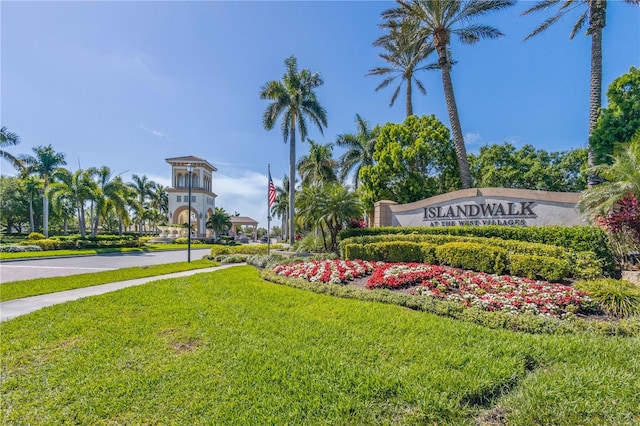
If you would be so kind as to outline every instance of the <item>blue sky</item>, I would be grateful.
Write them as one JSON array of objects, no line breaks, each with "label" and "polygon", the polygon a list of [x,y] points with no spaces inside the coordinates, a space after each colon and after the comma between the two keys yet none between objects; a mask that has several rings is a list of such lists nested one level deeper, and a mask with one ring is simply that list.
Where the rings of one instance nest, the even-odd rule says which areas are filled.
[{"label": "blue sky", "polygon": [[[400,97],[392,109],[388,105],[393,88],[374,91],[381,79],[364,75],[373,67],[384,65],[372,43],[380,34],[380,12],[394,6],[393,2],[213,2],[209,1],[179,2],[55,2],[1,1],[0,6],[1,65],[0,123],[21,136],[21,145],[9,149],[13,154],[30,153],[33,146],[50,144],[65,155],[70,169],[107,165],[128,180],[134,172],[168,185],[170,169],[164,158],[187,155],[201,156],[218,168],[213,185],[219,207],[251,216],[266,226],[266,169],[269,162],[276,184],[288,170],[288,148],[278,130],[265,131],[260,120],[267,103],[258,97],[262,84],[282,77],[285,57],[296,54],[300,67],[320,72],[325,83],[316,93],[329,114],[324,136],[312,128],[309,137],[319,143],[333,142],[337,134],[355,131],[354,119],[356,112],[373,124],[404,121],[404,100]],[[484,40],[473,46],[451,45],[457,63],[452,74],[462,126],[470,152],[477,152],[482,145],[507,141],[519,146],[529,144],[548,150],[566,150],[586,146],[591,38],[579,34],[572,42],[567,38],[577,17],[575,13],[535,38],[523,43],[523,38],[548,15],[520,17],[519,13],[533,3],[520,1],[515,7],[489,16],[481,22],[498,27],[506,36],[497,40]],[[640,63],[640,8],[610,0],[604,37],[603,92],[612,80]],[[419,76],[429,93],[413,97],[415,114],[433,114],[449,126],[439,71],[429,71]],[[2,160],[1,173],[10,175],[16,172]],[[307,153],[307,144],[298,144],[298,157]]]}]

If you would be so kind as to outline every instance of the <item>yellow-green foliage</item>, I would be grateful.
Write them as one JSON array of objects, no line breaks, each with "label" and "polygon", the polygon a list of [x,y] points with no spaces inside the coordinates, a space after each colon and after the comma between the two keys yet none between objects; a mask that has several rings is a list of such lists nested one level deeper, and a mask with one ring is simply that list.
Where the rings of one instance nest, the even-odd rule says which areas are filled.
[{"label": "yellow-green foliage", "polygon": [[420,262],[432,264],[435,263],[435,245],[427,243],[419,243],[404,241],[390,241],[386,242],[372,243],[363,245],[357,244],[349,244],[345,246],[345,259],[357,259],[377,261],[398,262]]},{"label": "yellow-green foliage", "polygon": [[[488,238],[480,237],[414,233],[416,234],[391,234],[369,235],[347,238],[340,242],[340,247],[344,258],[364,258],[360,256],[354,256],[354,246],[347,254],[346,246],[356,244],[362,246],[373,243],[405,241],[419,243],[426,243],[434,245],[440,245],[453,242],[462,242],[483,244],[501,248],[505,250],[509,259],[512,255],[527,255],[548,257],[561,260],[560,264],[564,265],[565,261],[569,266],[569,276],[574,276],[580,278],[591,279],[601,277],[603,273],[602,261],[592,252],[588,251],[576,253],[568,249],[558,246],[514,240],[504,240],[496,237]],[[370,260],[380,260],[374,258]]]},{"label": "yellow-green foliage", "polygon": [[640,287],[626,280],[604,279],[584,281],[577,282],[575,287],[586,292],[594,301],[598,302],[603,310],[617,317],[626,317],[640,314]]},{"label": "yellow-green foliage", "polygon": [[436,248],[436,257],[440,264],[483,272],[500,274],[505,270],[507,258],[507,251],[499,247],[476,243],[462,242],[454,242],[441,245]]},{"label": "yellow-green foliage", "polygon": [[[174,242],[176,244],[188,244],[188,237],[178,237],[180,238],[176,238]],[[201,241],[196,239],[191,239],[191,244],[203,244],[205,243]]]},{"label": "yellow-green foliage", "polygon": [[524,255],[514,254],[509,255],[509,270],[512,275],[527,277],[531,279],[543,279],[549,281],[560,281],[569,276],[569,263],[567,260],[544,256],[538,256],[527,254]]},{"label": "yellow-green foliage", "polygon": [[[215,245],[211,250],[211,256],[214,258],[220,255],[235,254],[267,254],[267,244],[255,245],[238,245],[234,246],[220,245]],[[282,244],[271,244],[270,246],[271,250],[277,250],[282,248]]]},{"label": "yellow-green foliage", "polygon": [[573,262],[573,275],[577,278],[588,280],[593,280],[603,276],[603,261],[596,256],[593,252],[589,251],[577,252],[572,260]]},{"label": "yellow-green foliage", "polygon": [[28,235],[27,239],[30,240],[41,240],[46,238],[44,234],[36,232],[32,232]]}]

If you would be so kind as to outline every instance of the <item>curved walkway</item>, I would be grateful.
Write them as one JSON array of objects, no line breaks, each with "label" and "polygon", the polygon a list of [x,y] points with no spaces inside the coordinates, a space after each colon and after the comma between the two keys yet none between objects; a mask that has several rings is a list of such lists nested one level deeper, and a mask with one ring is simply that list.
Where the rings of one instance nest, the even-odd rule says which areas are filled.
[{"label": "curved walkway", "polygon": [[189,276],[199,273],[213,272],[214,271],[244,264],[230,264],[215,267],[191,270],[162,275],[105,284],[76,289],[12,300],[0,303],[0,321],[5,321],[33,312],[42,308],[78,299],[102,294],[122,289],[128,287],[135,286],[158,280],[165,279]]}]

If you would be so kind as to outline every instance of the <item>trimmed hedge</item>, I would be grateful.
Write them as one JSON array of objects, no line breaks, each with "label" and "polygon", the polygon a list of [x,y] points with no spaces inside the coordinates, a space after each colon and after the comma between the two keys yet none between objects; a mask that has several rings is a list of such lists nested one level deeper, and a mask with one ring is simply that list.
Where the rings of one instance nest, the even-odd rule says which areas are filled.
[{"label": "trimmed hedge", "polygon": [[[593,252],[583,252],[577,253],[561,247],[537,243],[533,243],[511,240],[504,240],[497,238],[489,238],[462,236],[418,234],[383,234],[348,238],[340,242],[340,247],[343,258],[349,259],[360,258],[367,260],[389,260],[383,257],[376,257],[365,248],[370,244],[408,242],[436,245],[440,245],[455,242],[482,244],[501,248],[507,251],[506,269],[509,269],[510,259],[512,255],[525,255],[559,259],[559,265],[568,264],[567,268],[563,266],[559,274],[548,268],[541,268],[540,271],[549,271],[540,277],[554,281],[570,276],[593,279],[603,276],[602,261],[598,259]],[[420,262],[424,261],[422,257],[416,257],[410,258],[405,256],[406,261]],[[345,249],[349,245],[349,250]],[[358,244],[361,248],[357,248]]]},{"label": "trimmed hedge", "polygon": [[543,279],[549,281],[561,281],[569,276],[569,263],[565,260],[545,256],[525,255],[513,254],[509,256],[509,270],[512,275],[527,277],[531,279]]},{"label": "trimmed hedge", "polygon": [[132,239],[124,240],[109,240],[105,241],[85,240],[72,240],[64,241],[56,239],[44,239],[40,240],[23,241],[19,244],[23,245],[38,246],[43,250],[62,250],[85,249],[108,248],[124,248],[141,247],[145,244]]},{"label": "trimmed hedge", "polygon": [[[239,245],[235,246],[225,245],[216,245],[211,248],[211,256],[215,258],[220,255],[239,254],[267,254],[267,244],[253,245]],[[271,244],[271,250],[277,250],[282,248],[282,244]]]},{"label": "trimmed hedge", "polygon": [[398,305],[412,309],[431,313],[473,323],[495,329],[507,329],[531,333],[558,334],[573,334],[577,332],[585,332],[589,334],[594,334],[616,336],[640,336],[640,317],[633,317],[614,322],[589,320],[573,317],[564,320],[548,317],[532,315],[515,315],[503,312],[492,312],[471,308],[453,302],[439,300],[426,296],[416,296],[388,290],[368,290],[348,285],[314,282],[309,282],[303,279],[286,277],[278,275],[268,268],[261,272],[261,277],[266,280],[296,288],[338,297]]},{"label": "trimmed hedge", "polygon": [[391,241],[361,245],[354,244],[349,245],[350,251],[344,258],[349,259],[376,260],[391,262],[409,262],[422,261],[426,263],[431,263],[435,261],[434,250],[435,246],[427,244],[424,245],[424,252],[423,245],[419,243],[404,241]]},{"label": "trimmed hedge", "polygon": [[615,266],[613,253],[610,247],[606,232],[602,228],[595,226],[544,226],[522,227],[496,226],[454,226],[450,227],[384,227],[344,229],[339,233],[340,241],[353,237],[393,234],[443,235],[494,238],[544,244],[561,247],[576,252],[592,251],[601,261],[604,273],[610,276],[615,275]]},{"label": "trimmed hedge", "polygon": [[436,257],[440,264],[482,272],[497,274],[502,274],[506,268],[507,260],[507,251],[499,247],[476,243],[460,242],[453,242],[441,245],[436,248]]},{"label": "trimmed hedge", "polygon": [[111,241],[130,241],[138,239],[132,235],[122,234],[124,235],[106,234],[100,234],[95,237],[89,236],[82,237],[80,234],[73,234],[71,235],[66,235],[50,236],[50,239],[54,240],[65,241],[88,241],[97,242],[102,241],[106,242]]}]

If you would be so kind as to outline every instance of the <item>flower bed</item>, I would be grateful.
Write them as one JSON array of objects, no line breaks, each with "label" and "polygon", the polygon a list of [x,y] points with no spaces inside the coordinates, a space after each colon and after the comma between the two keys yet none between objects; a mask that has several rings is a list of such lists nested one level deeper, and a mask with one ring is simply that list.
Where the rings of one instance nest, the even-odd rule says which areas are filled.
[{"label": "flower bed", "polygon": [[311,282],[337,283],[343,283],[349,280],[370,274],[378,264],[374,262],[359,260],[323,260],[283,265],[279,265],[273,268],[274,273],[292,278],[303,278]]},{"label": "flower bed", "polygon": [[455,268],[416,263],[387,263],[356,260],[352,261],[329,260],[278,266],[272,269],[278,274],[293,278],[303,278],[312,282],[343,283],[348,280],[371,274],[365,287],[369,289],[384,288],[393,290],[415,286],[419,286],[409,293],[416,295],[424,295],[444,300],[452,301],[487,311],[502,311],[515,314],[526,313],[563,318],[573,313],[588,312],[594,308],[594,302],[583,292],[564,285],[504,275],[500,276],[463,270]]},{"label": "flower bed", "polygon": [[394,289],[415,285],[419,285],[411,294],[426,295],[440,299],[454,301],[470,306],[489,311],[505,311],[511,313],[528,313],[558,317],[562,317],[568,314],[592,309],[593,303],[586,293],[564,285],[504,275],[500,276],[483,273],[478,273],[449,267],[420,264],[385,264],[374,271],[367,284],[367,288],[387,288]]}]

